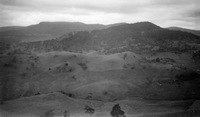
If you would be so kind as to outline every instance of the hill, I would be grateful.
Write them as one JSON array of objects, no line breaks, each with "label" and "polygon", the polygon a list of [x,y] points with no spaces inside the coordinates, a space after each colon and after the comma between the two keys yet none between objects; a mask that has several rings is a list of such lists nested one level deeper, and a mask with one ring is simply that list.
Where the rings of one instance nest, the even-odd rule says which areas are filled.
[{"label": "hill", "polygon": [[182,55],[167,53],[161,53],[154,55],[143,56],[130,52],[126,52],[109,55],[88,54],[84,54],[65,52],[49,52],[47,53],[42,53],[34,55],[14,55],[6,56],[8,55],[1,56],[0,63],[0,74],[2,77],[0,83],[3,83],[1,88],[0,97],[4,100],[8,100],[25,97],[53,92],[60,92],[73,97],[76,98],[106,101],[111,101],[129,98],[140,97],[146,99],[165,99],[169,100],[188,99],[199,98],[200,94],[198,91],[199,87],[199,74],[194,71],[198,71],[194,62],[190,57],[184,57],[189,55],[187,54],[180,54]]},{"label": "hill", "polygon": [[0,41],[3,42],[9,43],[18,42],[23,42],[36,41],[53,39],[57,38],[62,35],[70,32],[81,31],[90,31],[96,29],[101,29],[106,28],[106,26],[98,24],[86,24],[78,22],[42,22],[40,23],[35,25],[31,25],[26,27],[19,27],[15,26],[7,27],[0,27]]},{"label": "hill", "polygon": [[58,39],[51,40],[26,43],[22,43],[18,46],[21,50],[41,52],[56,51],[61,51],[84,52],[97,51],[105,54],[131,51],[136,53],[140,53],[165,52],[179,52],[194,51],[199,47],[198,44],[200,44],[200,37],[197,36],[191,33],[181,31],[169,30],[158,26],[150,22],[138,22],[140,23],[128,24],[124,24],[110,27],[105,29],[99,30],[94,30],[90,32],[86,31],[81,31],[74,33],[66,34],[62,36]]},{"label": "hill", "polygon": [[[0,101],[3,101],[0,105],[0,116],[13,117],[29,116],[31,115],[37,117],[49,117],[53,114],[55,116],[64,116],[65,111],[69,112],[70,116],[83,117],[88,117],[90,113],[93,117],[110,117],[110,113],[114,105],[119,103],[122,109],[128,117],[137,116],[139,115],[143,117],[155,117],[170,116],[177,117],[186,115],[190,116],[194,115],[199,116],[199,104],[200,94],[199,90],[200,76],[197,72],[189,70],[194,67],[195,63],[190,57],[186,58],[187,54],[159,53],[155,55],[142,56],[131,52],[126,52],[109,55],[99,55],[95,53],[84,54],[67,52],[47,52],[49,53],[44,53],[28,55],[6,55],[0,56],[0,74],[1,78],[0,83]],[[92,109],[94,109],[95,113],[91,113]],[[88,107],[92,108],[87,111]]]},{"label": "hill", "polygon": [[168,27],[168,29],[173,30],[177,30],[187,32],[192,33],[198,36],[200,36],[200,31],[198,30],[193,30],[179,27]]}]

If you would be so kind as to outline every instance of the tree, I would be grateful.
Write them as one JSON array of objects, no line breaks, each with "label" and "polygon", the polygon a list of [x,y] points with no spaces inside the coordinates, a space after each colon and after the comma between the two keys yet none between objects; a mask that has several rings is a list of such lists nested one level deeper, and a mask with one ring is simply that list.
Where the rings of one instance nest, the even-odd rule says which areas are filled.
[{"label": "tree", "polygon": [[112,117],[126,117],[125,113],[122,109],[121,111],[121,106],[120,108],[119,104],[115,104],[113,108],[112,109],[111,113],[110,113]]}]

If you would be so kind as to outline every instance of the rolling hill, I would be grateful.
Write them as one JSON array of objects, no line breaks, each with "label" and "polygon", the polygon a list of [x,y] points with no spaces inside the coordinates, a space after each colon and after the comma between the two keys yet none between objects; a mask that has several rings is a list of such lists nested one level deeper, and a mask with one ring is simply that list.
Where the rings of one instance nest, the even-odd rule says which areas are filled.
[{"label": "rolling hill", "polygon": [[[66,110],[72,117],[88,117],[89,114],[95,117],[110,117],[110,113],[114,105],[119,104],[127,117],[137,116],[142,117],[155,117],[169,116],[176,117],[188,115],[189,116],[200,116],[200,111],[199,104],[200,94],[199,89],[200,75],[196,72],[187,70],[195,65],[191,58],[187,58],[185,54],[159,53],[153,56],[152,55],[144,56],[130,52],[126,52],[109,55],[100,55],[93,53],[84,54],[67,52],[47,52],[49,53],[44,53],[28,55],[23,54],[13,55],[8,55],[0,56],[0,74],[1,78],[0,83],[0,101],[2,101],[0,105],[0,115],[4,117],[18,117],[25,116],[46,117],[57,116],[62,117],[66,114]],[[89,112],[94,111],[93,114]]]}]

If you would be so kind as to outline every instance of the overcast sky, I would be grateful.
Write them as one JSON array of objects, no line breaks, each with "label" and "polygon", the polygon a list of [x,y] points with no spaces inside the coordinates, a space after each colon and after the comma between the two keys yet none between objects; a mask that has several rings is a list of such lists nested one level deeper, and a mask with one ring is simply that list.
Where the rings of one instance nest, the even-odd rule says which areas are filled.
[{"label": "overcast sky", "polygon": [[200,0],[0,0],[0,26],[9,26],[14,25],[25,26],[38,23],[42,21],[58,21],[81,22],[89,24],[97,23],[104,24],[110,24],[114,23],[123,22],[133,23],[141,21],[149,21],[154,23],[162,27],[177,26],[193,29],[200,29]]}]

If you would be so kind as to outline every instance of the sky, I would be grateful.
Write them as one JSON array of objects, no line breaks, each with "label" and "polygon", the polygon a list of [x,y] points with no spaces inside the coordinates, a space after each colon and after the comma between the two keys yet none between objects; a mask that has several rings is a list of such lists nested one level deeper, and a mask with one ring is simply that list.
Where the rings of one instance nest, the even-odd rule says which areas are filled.
[{"label": "sky", "polygon": [[200,30],[200,0],[0,0],[0,27],[5,26],[26,26],[38,23],[44,21],[49,21],[53,22],[55,21],[78,22],[82,22],[88,24],[110,24],[122,22],[132,23],[144,21],[149,21],[163,27],[177,26],[180,27]]}]

